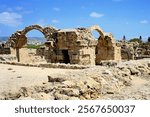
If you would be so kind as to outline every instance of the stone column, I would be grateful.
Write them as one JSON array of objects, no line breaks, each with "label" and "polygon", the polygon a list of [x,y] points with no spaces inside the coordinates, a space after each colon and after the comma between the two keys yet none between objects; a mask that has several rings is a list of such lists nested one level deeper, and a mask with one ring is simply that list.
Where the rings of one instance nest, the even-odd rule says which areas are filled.
[{"label": "stone column", "polygon": [[16,48],[16,53],[17,61],[20,62],[20,57],[19,48]]}]

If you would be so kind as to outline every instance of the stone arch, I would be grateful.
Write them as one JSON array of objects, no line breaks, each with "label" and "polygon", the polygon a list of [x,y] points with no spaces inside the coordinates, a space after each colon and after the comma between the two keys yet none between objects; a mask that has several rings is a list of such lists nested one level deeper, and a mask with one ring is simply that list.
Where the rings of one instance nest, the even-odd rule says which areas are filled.
[{"label": "stone arch", "polygon": [[7,40],[7,44],[11,45],[11,47],[16,48],[20,48],[26,44],[27,43],[27,39],[26,35],[29,31],[34,30],[34,29],[39,31],[43,34],[46,39],[50,41],[54,41],[54,32],[55,34],[57,30],[55,28],[48,26],[50,27],[46,27],[44,28],[38,25],[31,25],[27,27],[26,27],[21,31],[17,31],[11,35],[8,41]]},{"label": "stone arch", "polygon": [[88,29],[92,32],[94,30],[96,30],[100,35],[103,40],[105,37],[104,31],[97,25],[93,25],[95,26],[92,26]]},{"label": "stone arch", "polygon": [[88,29],[92,32],[94,30],[98,32],[99,33],[98,42],[97,47],[95,48],[100,48],[98,46],[102,46],[107,47],[113,43],[114,43],[114,41],[113,37],[111,33],[106,33],[97,25],[95,25],[91,27]]},{"label": "stone arch", "polygon": [[116,42],[111,33],[106,33],[97,25],[95,25],[89,28],[90,31],[96,30],[100,35],[99,39],[98,37],[98,42],[96,48],[96,54],[95,52],[96,56],[96,64],[101,64],[99,63],[103,60],[120,60],[120,55],[117,54],[120,54],[120,47],[118,47],[116,46]]},{"label": "stone arch", "polygon": [[14,48],[15,50],[16,48],[16,55],[18,59],[18,61],[20,61],[19,54],[19,49],[23,47],[27,42],[27,39],[26,34],[30,31],[34,29],[40,31],[44,36],[47,40],[54,42],[54,38],[53,40],[54,36],[53,37],[54,33],[54,32],[58,31],[54,28],[52,27],[46,27],[44,28],[38,25],[31,25],[27,27],[26,27],[21,31],[17,31],[11,35],[7,42],[6,41],[7,45],[8,45]]},{"label": "stone arch", "polygon": [[38,25],[31,25],[27,27],[24,27],[26,28],[22,30],[22,35],[27,35],[25,34],[32,30],[34,29],[39,31],[43,33],[43,35],[45,35],[42,27]]},{"label": "stone arch", "polygon": [[102,30],[98,25],[93,25],[95,26],[92,26],[88,29],[92,32],[94,30],[98,32],[100,35],[99,39],[98,37],[99,40],[98,41],[105,45],[106,46],[107,46],[106,42],[107,43],[110,45],[116,43],[114,38],[113,37],[112,33],[107,33]]}]

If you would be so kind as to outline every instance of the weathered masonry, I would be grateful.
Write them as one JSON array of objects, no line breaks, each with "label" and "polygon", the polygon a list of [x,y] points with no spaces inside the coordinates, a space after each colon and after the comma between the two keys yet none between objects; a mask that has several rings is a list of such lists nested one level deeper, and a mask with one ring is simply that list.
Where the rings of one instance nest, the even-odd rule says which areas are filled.
[{"label": "weathered masonry", "polygon": [[48,52],[51,52],[50,57],[51,62],[69,63],[74,64],[80,64],[84,65],[91,64],[95,64],[95,49],[97,44],[97,40],[93,39],[92,35],[91,34],[88,30],[84,28],[81,28],[79,29],[61,30],[56,33],[55,43],[52,48],[52,46],[50,46],[50,51]]},{"label": "weathered masonry", "polygon": [[[41,26],[37,25],[31,25],[33,26],[26,27],[24,30],[15,32],[10,38],[7,43],[8,44],[17,50],[16,53],[18,52],[17,56],[19,56],[19,48],[23,47],[27,42],[27,39],[26,34],[33,29],[38,30],[43,33],[44,37],[48,40],[45,41],[45,47],[40,48],[37,50],[37,54],[45,57],[45,58],[48,62],[55,63],[68,63],[72,64],[89,65],[93,65],[98,64],[103,60],[121,60],[121,47],[116,43],[114,38],[113,38],[112,34],[103,32],[103,31],[98,25],[87,28],[66,29],[56,29],[52,27],[48,27],[42,28]],[[92,30],[96,30],[100,35],[98,39],[98,41],[92,34]]]},{"label": "weathered masonry", "polygon": [[10,48],[5,47],[4,43],[0,44],[0,54],[10,54],[11,52]]}]

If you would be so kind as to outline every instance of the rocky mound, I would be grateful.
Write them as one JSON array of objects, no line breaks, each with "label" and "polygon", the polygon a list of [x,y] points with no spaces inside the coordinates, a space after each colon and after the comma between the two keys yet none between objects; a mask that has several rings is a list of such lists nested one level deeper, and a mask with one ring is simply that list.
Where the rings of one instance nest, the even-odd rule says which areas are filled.
[{"label": "rocky mound", "polygon": [[13,55],[0,55],[0,61],[15,61],[16,59],[17,58]]}]

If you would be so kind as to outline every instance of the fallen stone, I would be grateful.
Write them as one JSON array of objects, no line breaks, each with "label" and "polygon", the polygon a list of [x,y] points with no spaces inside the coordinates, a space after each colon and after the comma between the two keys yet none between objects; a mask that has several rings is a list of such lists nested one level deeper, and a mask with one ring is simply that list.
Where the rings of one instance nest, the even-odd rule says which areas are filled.
[{"label": "fallen stone", "polygon": [[48,76],[48,82],[63,82],[67,79],[64,78],[62,78],[56,77],[58,78],[54,77]]}]

